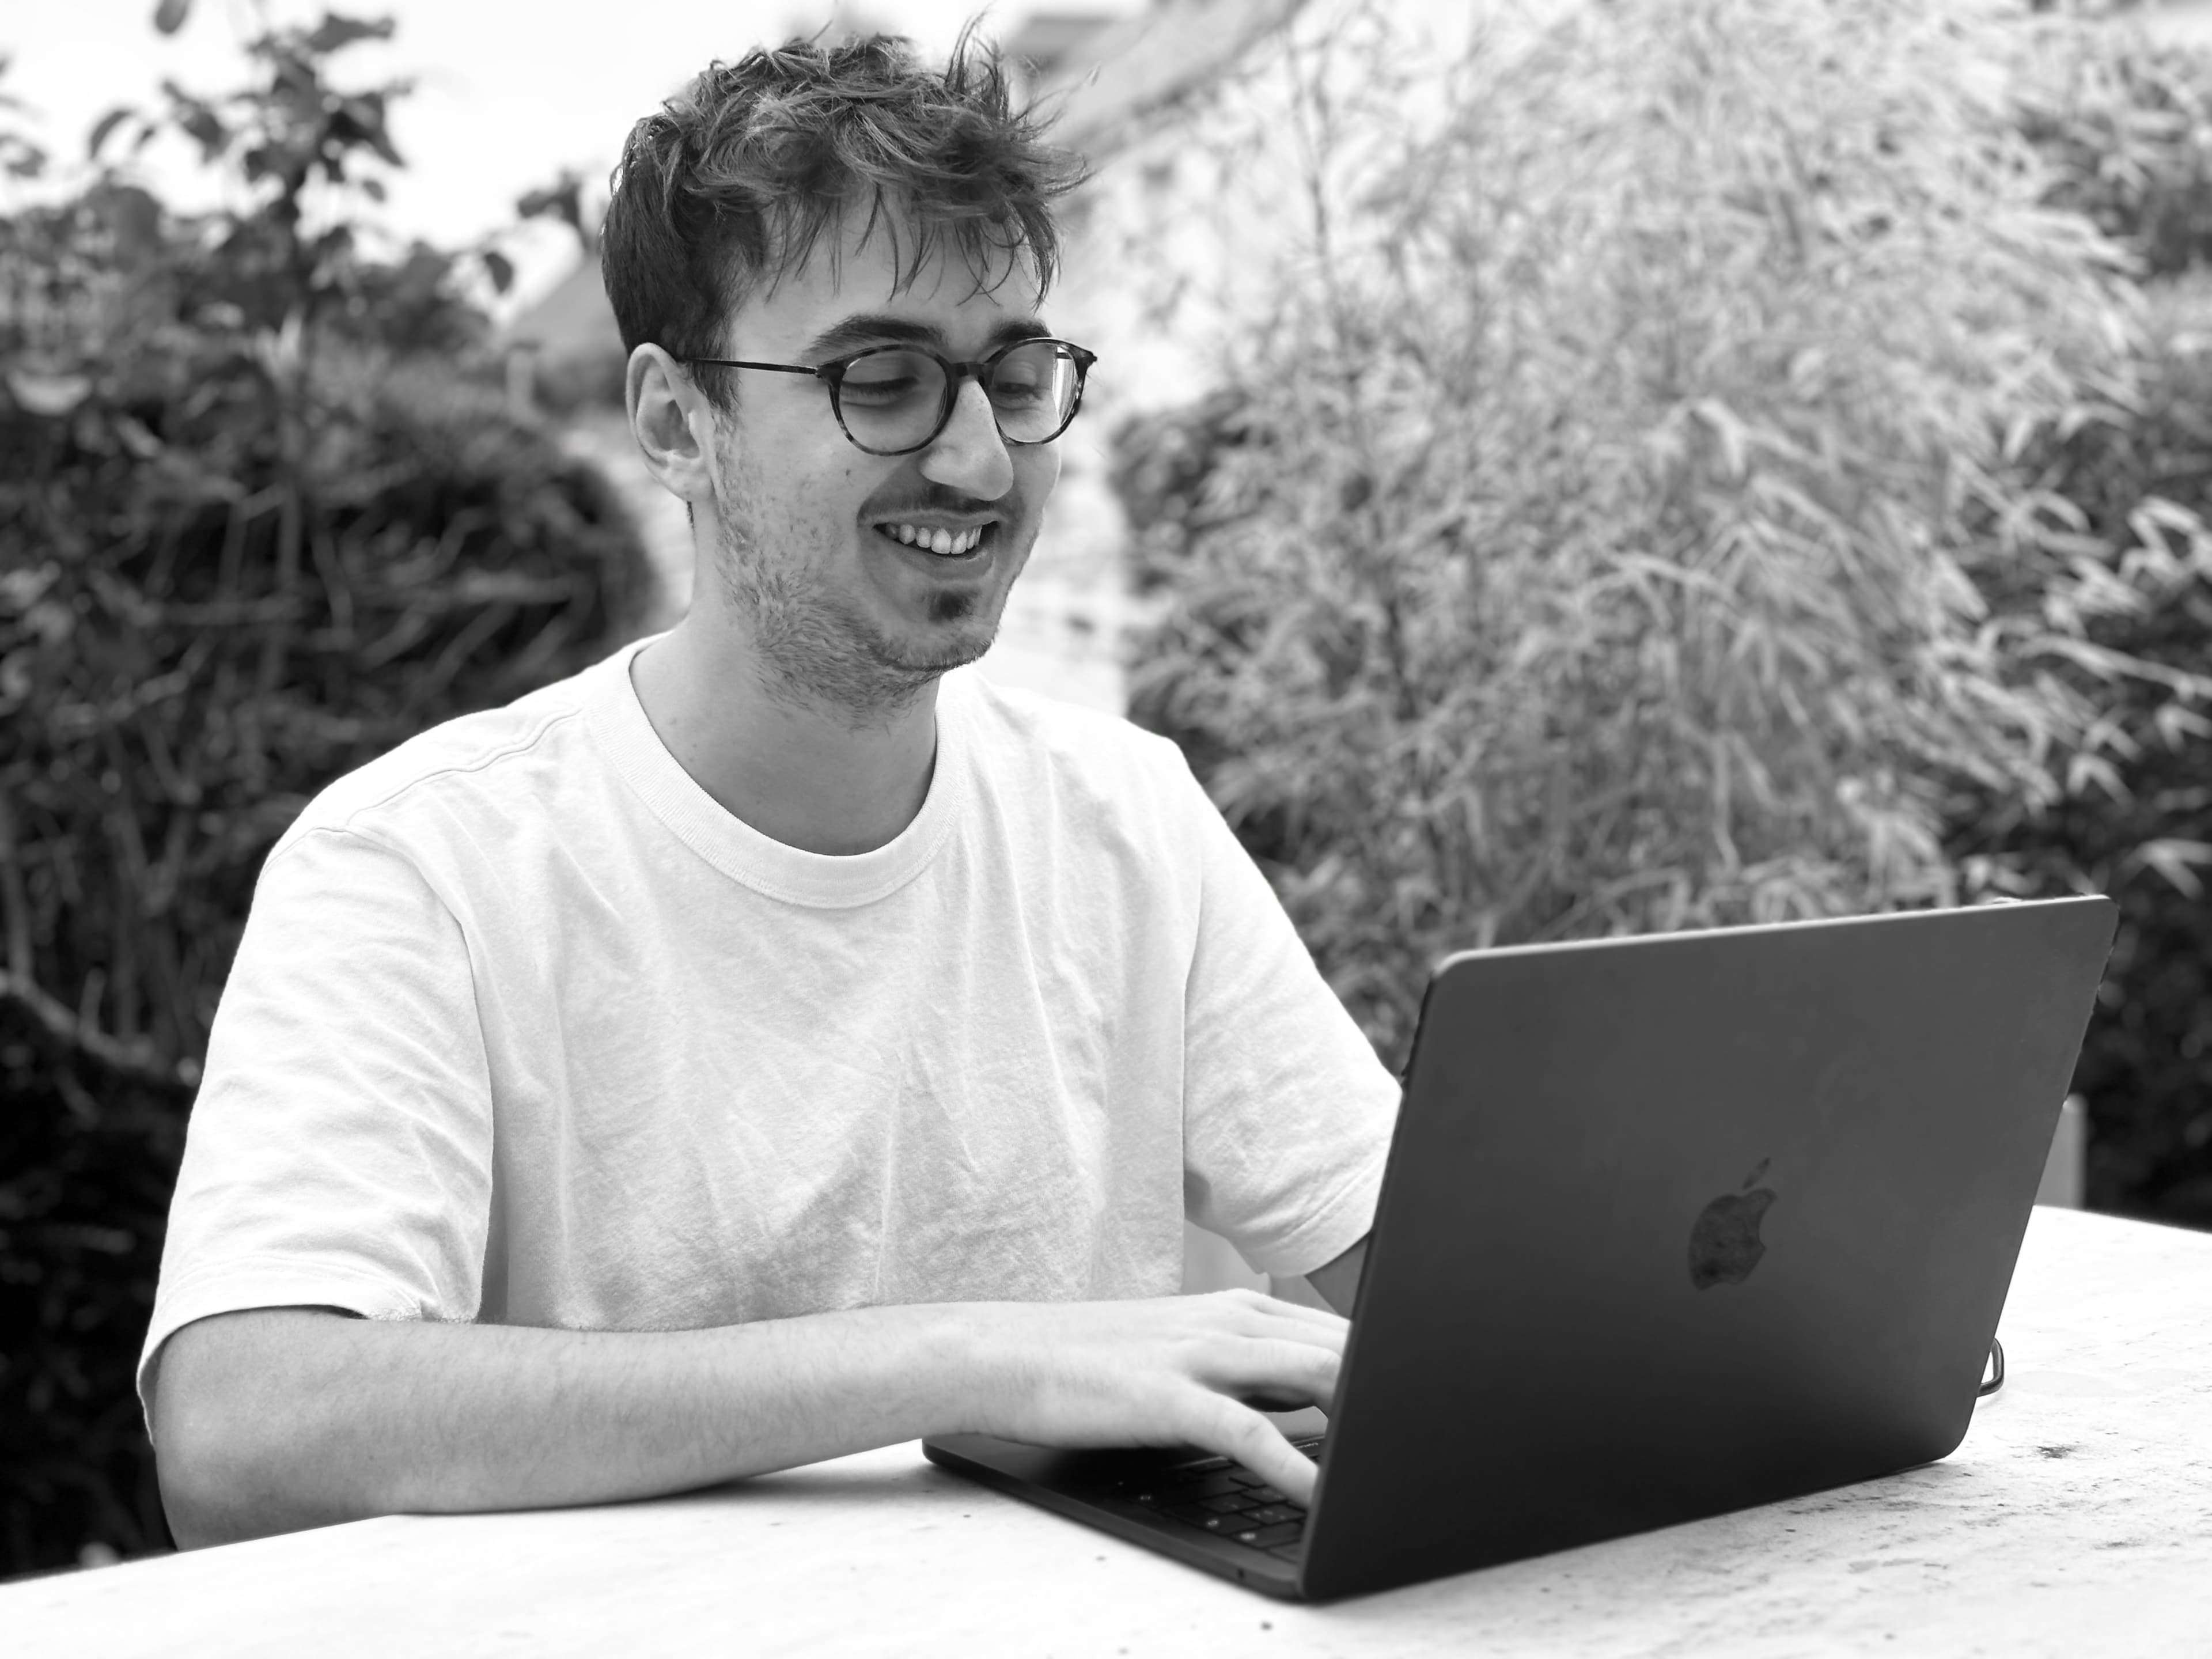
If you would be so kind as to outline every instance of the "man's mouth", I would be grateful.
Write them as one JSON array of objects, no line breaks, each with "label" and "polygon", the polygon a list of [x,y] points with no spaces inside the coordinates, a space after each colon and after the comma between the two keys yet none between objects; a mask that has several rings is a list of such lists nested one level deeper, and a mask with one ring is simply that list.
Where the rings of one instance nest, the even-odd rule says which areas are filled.
[{"label": "man's mouth", "polygon": [[990,539],[994,526],[988,523],[957,528],[890,521],[876,524],[877,532],[908,546],[945,558],[969,556]]}]

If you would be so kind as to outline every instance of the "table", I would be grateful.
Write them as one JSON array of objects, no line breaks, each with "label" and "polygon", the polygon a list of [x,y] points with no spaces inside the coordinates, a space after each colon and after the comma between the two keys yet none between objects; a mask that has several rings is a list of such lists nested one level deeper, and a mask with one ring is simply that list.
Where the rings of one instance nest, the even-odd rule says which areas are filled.
[{"label": "table", "polygon": [[1768,1654],[1858,1652],[2026,1655],[2212,1651],[2212,1237],[2063,1210],[2038,1209],[2003,1318],[2009,1385],[1982,1405],[1963,1446],[1946,1462],[1863,1486],[1328,1607],[1282,1605],[957,1480],[902,1445],[675,1499],[482,1517],[394,1517],[0,1587],[0,1649],[10,1656],[586,1654],[634,1659],[665,1653],[1135,1656]]}]

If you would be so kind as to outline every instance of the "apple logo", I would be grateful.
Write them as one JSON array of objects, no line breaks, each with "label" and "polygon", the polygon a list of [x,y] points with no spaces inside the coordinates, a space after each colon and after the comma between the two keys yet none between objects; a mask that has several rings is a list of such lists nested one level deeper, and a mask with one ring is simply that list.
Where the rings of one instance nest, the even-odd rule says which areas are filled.
[{"label": "apple logo", "polygon": [[1741,1283],[1765,1254],[1765,1245],[1759,1236],[1763,1217],[1778,1196],[1771,1188],[1754,1186],[1767,1170],[1771,1159],[1762,1159],[1744,1180],[1741,1191],[1722,1195],[1705,1206],[1692,1228],[1688,1249],[1689,1271],[1693,1286],[1701,1291],[1720,1285]]}]

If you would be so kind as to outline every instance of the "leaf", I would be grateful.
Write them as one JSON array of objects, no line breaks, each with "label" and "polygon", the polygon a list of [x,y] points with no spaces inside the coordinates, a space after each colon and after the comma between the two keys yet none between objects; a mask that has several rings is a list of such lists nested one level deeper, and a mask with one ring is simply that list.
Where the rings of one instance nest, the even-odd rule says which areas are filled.
[{"label": "leaf", "polygon": [[93,128],[88,140],[88,159],[96,161],[106,141],[121,123],[134,117],[137,112],[131,106],[118,106],[106,112]]},{"label": "leaf", "polygon": [[33,415],[54,419],[68,415],[90,393],[91,381],[82,374],[52,374],[21,368],[9,370],[5,376],[6,386],[19,407]]},{"label": "leaf", "polygon": [[203,161],[212,161],[220,156],[229,142],[230,133],[213,111],[203,106],[186,110],[179,118],[179,125],[202,146]]},{"label": "leaf", "polygon": [[548,216],[559,218],[580,237],[585,235],[581,200],[582,179],[579,173],[564,169],[552,184],[524,194],[516,203],[516,215],[523,220]]},{"label": "leaf", "polygon": [[161,246],[161,213],[159,202],[151,193],[137,185],[119,185],[100,188],[88,199],[116,239],[118,252],[132,260],[143,260],[158,252]]},{"label": "leaf", "polygon": [[386,125],[386,105],[381,95],[371,93],[343,98],[328,121],[331,137],[345,145],[364,145],[393,167],[404,167],[404,160],[391,143]]},{"label": "leaf", "polygon": [[164,447],[158,437],[141,422],[128,414],[116,416],[116,432],[125,449],[139,460],[150,460],[162,454]]},{"label": "leaf", "polygon": [[153,20],[155,27],[164,35],[175,34],[188,19],[192,0],[159,0]]},{"label": "leaf", "polygon": [[2160,740],[2169,750],[2179,751],[2188,743],[2212,738],[2212,720],[2180,703],[2169,702],[2160,707],[2153,715],[2153,726]]},{"label": "leaf", "polygon": [[62,574],[60,565],[51,562],[36,568],[20,568],[0,574],[0,611],[19,615],[27,611],[38,601]]},{"label": "leaf", "polygon": [[1699,399],[1693,410],[1704,422],[1720,444],[1723,465],[1723,477],[1732,481],[1742,479],[1747,469],[1748,447],[1746,425],[1727,405],[1716,398]]},{"label": "leaf", "polygon": [[2203,896],[2205,885],[2194,866],[2212,865],[2212,842],[2166,837],[2145,842],[2136,848],[2129,863],[2154,871],[2185,897],[2194,900]]},{"label": "leaf", "polygon": [[366,21],[327,12],[320,24],[305,38],[304,46],[310,53],[328,54],[360,41],[390,39],[395,31],[394,20],[388,18]]}]

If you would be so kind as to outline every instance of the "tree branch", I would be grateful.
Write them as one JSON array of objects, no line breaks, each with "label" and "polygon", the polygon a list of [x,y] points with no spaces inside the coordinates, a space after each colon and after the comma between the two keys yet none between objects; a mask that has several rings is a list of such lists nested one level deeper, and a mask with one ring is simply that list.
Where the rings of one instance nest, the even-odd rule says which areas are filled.
[{"label": "tree branch", "polygon": [[200,1079],[200,1065],[191,1058],[168,1060],[144,1040],[125,1042],[101,1030],[88,1014],[76,1014],[33,982],[28,908],[20,870],[15,862],[16,838],[13,811],[4,791],[0,791],[0,932],[4,932],[5,968],[0,970],[0,1002],[21,1008],[55,1039],[125,1078],[166,1086],[192,1090]]},{"label": "tree branch", "polygon": [[10,973],[0,973],[0,1003],[11,1004],[27,1012],[50,1036],[119,1075],[137,1081],[189,1090],[198,1087],[201,1067],[191,1058],[167,1060],[144,1041],[125,1043],[106,1033],[25,978]]}]

